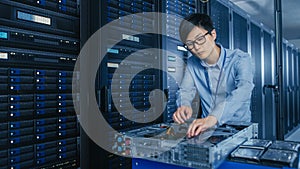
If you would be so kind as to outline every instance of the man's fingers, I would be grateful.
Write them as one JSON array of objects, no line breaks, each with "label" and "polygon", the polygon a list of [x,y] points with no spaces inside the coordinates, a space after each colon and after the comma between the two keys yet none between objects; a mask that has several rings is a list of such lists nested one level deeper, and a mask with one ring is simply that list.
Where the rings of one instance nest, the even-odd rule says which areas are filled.
[{"label": "man's fingers", "polygon": [[195,130],[199,127],[201,126],[198,126],[202,124],[198,123],[197,124],[197,120],[194,120],[192,129],[191,130],[191,135],[192,137],[195,136]]},{"label": "man's fingers", "polygon": [[194,120],[190,125],[188,131],[187,130],[187,135],[189,138],[193,136],[192,133],[193,135],[193,130],[195,123],[193,123],[197,120]]},{"label": "man's fingers", "polygon": [[187,135],[189,139],[191,136],[191,131],[193,124],[194,123],[190,124],[188,130],[187,131]]},{"label": "man's fingers", "polygon": [[177,118],[174,112],[173,117],[174,122],[179,123]]},{"label": "man's fingers", "polygon": [[194,120],[192,124],[191,123],[187,132],[187,135],[189,138],[192,137],[199,135],[203,129],[203,122],[200,120]]},{"label": "man's fingers", "polygon": [[199,135],[202,131],[202,127],[199,126],[195,132],[195,136]]},{"label": "man's fingers", "polygon": [[192,115],[192,111],[189,107],[183,106],[181,107],[179,107],[175,113],[173,115],[173,120],[178,123],[181,124],[181,123],[185,123],[186,120],[190,119]]},{"label": "man's fingers", "polygon": [[173,115],[173,119],[175,123],[176,121],[178,124],[178,120],[176,114],[177,114],[177,110]]},{"label": "man's fingers", "polygon": [[183,120],[186,121],[187,120],[186,111],[185,110],[181,110],[180,114]]},{"label": "man's fingers", "polygon": [[176,111],[173,116],[173,120],[178,123],[181,124],[179,123],[184,123],[183,119],[181,118],[180,113],[179,111]]},{"label": "man's fingers", "polygon": [[189,107],[187,107],[183,110],[185,111],[186,119],[186,120],[190,118],[191,118],[192,114],[192,109]]},{"label": "man's fingers", "polygon": [[191,112],[187,112],[187,119],[190,119],[192,115],[192,113]]},{"label": "man's fingers", "polygon": [[177,114],[177,117],[180,123],[184,123],[184,119],[182,115],[184,113],[180,112]]}]

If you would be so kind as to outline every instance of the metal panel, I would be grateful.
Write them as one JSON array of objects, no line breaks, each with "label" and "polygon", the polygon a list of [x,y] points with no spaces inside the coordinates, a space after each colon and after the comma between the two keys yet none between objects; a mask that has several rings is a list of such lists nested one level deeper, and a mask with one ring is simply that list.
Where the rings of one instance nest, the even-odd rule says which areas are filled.
[{"label": "metal panel", "polygon": [[31,29],[36,31],[40,31],[47,32],[54,34],[59,34],[65,36],[71,36],[79,39],[79,19],[76,17],[70,15],[66,15],[59,13],[51,11],[45,10],[31,6],[6,0],[2,0],[0,4],[0,9],[6,12],[1,13],[1,20],[4,25],[10,26],[13,20],[15,26],[26,29]]},{"label": "metal panel", "polygon": [[57,1],[51,0],[42,0],[35,2],[37,1],[31,0],[12,0],[14,1],[28,4],[33,6],[45,8],[56,12],[60,12],[77,16],[79,16],[79,1],[75,0],[74,1],[68,0],[61,0]]},{"label": "metal panel", "polygon": [[[180,129],[184,126],[176,124],[167,124],[163,123],[133,130],[123,133],[123,135],[116,135],[115,138],[116,138],[114,148],[121,151],[117,152],[121,154],[125,154],[129,157],[148,159],[157,162],[162,162],[186,167],[186,166],[194,168],[209,169],[217,169],[230,152],[246,140],[257,137],[257,124],[246,123],[242,122],[243,125],[238,125],[237,121],[230,124],[225,124],[213,130],[207,130],[197,137],[186,139],[188,138],[182,138],[186,134],[184,130]],[[169,137],[169,127],[174,133],[174,137]],[[227,129],[230,128],[230,131]]]},{"label": "metal panel", "polygon": [[262,107],[262,73],[261,75],[262,70],[262,66],[261,59],[262,59],[261,54],[262,48],[261,43],[262,45],[261,38],[261,28],[252,22],[250,25],[251,37],[251,52],[252,60],[255,66],[255,73],[253,81],[255,85],[255,86],[252,93],[251,104],[252,117],[252,121],[258,123],[259,125],[259,136],[260,138],[264,135],[266,128],[265,130],[264,121]]},{"label": "metal panel", "polygon": [[286,118],[288,119],[287,122],[287,127],[289,131],[292,130],[293,126],[293,95],[292,91],[293,81],[293,63],[292,56],[293,58],[292,52],[292,48],[291,46],[287,46],[287,73],[288,77],[287,82],[288,84],[287,89],[288,93],[287,102],[287,114]]},{"label": "metal panel", "polygon": [[287,133],[288,131],[288,113],[287,115],[288,109],[288,72],[287,55],[287,42],[285,42],[284,44],[283,42],[282,53],[283,61],[282,65],[283,75],[283,93],[283,103],[282,107],[284,118],[284,122],[283,120],[284,126],[284,132]]},{"label": "metal panel", "polygon": [[299,112],[297,110],[297,106],[299,106],[299,104],[297,104],[297,90],[298,90],[297,88],[299,83],[297,75],[299,71],[299,67],[297,66],[299,66],[297,61],[298,57],[298,53],[297,48],[294,48],[292,52],[293,52],[293,59],[292,57],[293,63],[293,75],[292,73],[293,79],[293,88],[292,86],[293,92],[293,127],[296,127],[298,124]]},{"label": "metal panel", "polygon": [[247,38],[248,38],[247,34],[248,30],[247,18],[246,18],[239,14],[233,11],[232,13],[233,23],[233,48],[238,48],[246,52],[248,51]]},{"label": "metal panel", "polygon": [[[263,84],[266,85],[273,84],[273,80],[272,77],[274,77],[274,59],[272,53],[272,37],[271,33],[267,31],[263,31],[263,48],[264,68],[262,73],[264,74],[264,80]],[[276,139],[276,134],[274,130],[275,128],[276,115],[275,114],[274,94],[272,90],[270,89],[266,89],[265,91],[264,104],[264,109],[265,117],[264,115],[265,120],[265,124],[264,125],[266,129],[265,138],[268,139]]]},{"label": "metal panel", "polygon": [[297,107],[296,112],[298,117],[297,122],[299,125],[300,123],[300,81],[299,83],[300,79],[300,67],[299,69],[300,63],[300,51],[298,48],[298,52],[296,57],[297,67],[296,65],[297,69],[296,81],[297,83],[297,98],[296,103]]}]

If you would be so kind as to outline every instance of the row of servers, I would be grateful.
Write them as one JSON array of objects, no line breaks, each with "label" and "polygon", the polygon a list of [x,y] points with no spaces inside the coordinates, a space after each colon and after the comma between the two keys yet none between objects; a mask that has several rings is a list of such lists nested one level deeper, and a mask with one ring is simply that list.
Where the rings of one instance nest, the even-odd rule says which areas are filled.
[{"label": "row of servers", "polygon": [[[115,36],[110,39],[115,45],[110,48],[108,54],[105,56],[107,60],[107,82],[100,82],[101,85],[107,86],[107,88],[111,94],[108,98],[109,102],[107,112],[102,114],[110,120],[107,120],[115,130],[120,131],[135,127],[141,127],[146,119],[152,119],[158,106],[154,106],[150,109],[151,106],[150,101],[156,99],[155,94],[150,92],[161,85],[160,82],[160,75],[152,69],[155,65],[159,64],[158,59],[154,58],[155,53],[150,50],[143,50],[145,49],[157,46],[157,37],[151,34],[138,34],[138,32],[146,32],[150,30],[156,29],[157,25],[154,23],[152,18],[142,17],[130,14],[135,13],[152,12],[156,11],[155,1],[151,0],[141,1],[137,0],[131,1],[123,0],[125,1],[107,0],[107,22],[102,22],[100,26],[109,23],[114,20],[119,19],[117,24],[113,28],[111,34]],[[110,168],[131,168],[131,159],[123,158],[119,158],[119,156],[112,156],[111,153],[106,154],[109,169]],[[113,147],[113,136],[108,133],[107,140],[111,143],[110,147]],[[120,41],[117,39],[123,39]]]},{"label": "row of servers", "polygon": [[287,133],[297,127],[300,121],[299,106],[299,101],[300,103],[299,96],[300,98],[299,81],[300,76],[299,73],[300,60],[299,59],[300,55],[300,51],[287,41],[286,40],[283,44],[283,55],[282,53],[284,63],[283,64],[283,71],[284,81],[283,85],[284,91],[284,99],[283,109],[287,111],[284,112],[284,117],[286,117],[284,124],[285,128],[284,132]]},{"label": "row of servers", "polygon": [[[218,36],[217,41],[221,43],[224,47],[235,49],[238,48],[251,54],[255,70],[255,75],[254,79],[255,87],[252,93],[251,105],[252,117],[252,121],[259,123],[260,135],[261,138],[272,139],[276,139],[276,112],[275,91],[266,87],[270,85],[277,83],[276,75],[275,42],[275,32],[269,28],[248,15],[247,13],[227,0],[215,0],[210,2],[210,11]],[[299,63],[299,49],[284,39],[282,44],[283,52],[279,57],[283,57],[283,89],[283,101],[282,105],[284,113],[284,131],[283,135],[287,135],[300,123],[299,114],[299,75],[298,71]]]},{"label": "row of servers", "polygon": [[29,0],[22,1],[18,0],[4,0],[0,2],[1,13],[0,16],[0,86],[0,126],[1,130],[0,141],[0,168],[79,168],[79,125],[73,104],[72,86],[73,68],[79,52],[79,1],[75,0],[62,0],[58,1],[48,0],[41,0],[37,1]]},{"label": "row of servers", "polygon": [[[150,101],[155,101],[155,94],[150,92],[161,85],[160,81],[161,77],[152,67],[156,67],[159,62],[153,51],[144,49],[155,47],[159,44],[156,36],[151,34],[140,34],[137,32],[146,32],[158,28],[153,19],[151,14],[147,17],[142,17],[138,15],[129,15],[133,13],[154,12],[158,9],[154,0],[141,1],[139,0],[130,1],[124,0],[107,0],[99,2],[101,8],[94,10],[99,10],[99,16],[95,16],[95,20],[100,20],[99,24],[93,26],[98,29],[107,24],[110,25],[109,32],[104,32],[107,36],[101,43],[100,50],[107,51],[101,64],[106,65],[99,68],[97,76],[96,86],[97,100],[98,104],[103,116],[113,129],[117,131],[125,130],[130,128],[143,126],[147,119],[154,119],[154,115],[157,108],[156,106],[151,107]],[[131,159],[122,158],[109,152],[105,152],[96,145],[96,148],[89,145],[89,149],[83,156],[89,155],[90,159],[84,162],[82,168],[96,168],[100,167],[109,168],[131,168]],[[111,148],[113,145],[113,133],[108,131],[103,135],[103,139],[107,141]],[[102,162],[100,165],[92,156],[96,151]],[[82,134],[81,146],[86,146],[87,142]],[[83,16],[83,20],[89,17]],[[106,35],[100,34],[101,37]],[[84,10],[91,10],[89,9],[81,9]]]}]

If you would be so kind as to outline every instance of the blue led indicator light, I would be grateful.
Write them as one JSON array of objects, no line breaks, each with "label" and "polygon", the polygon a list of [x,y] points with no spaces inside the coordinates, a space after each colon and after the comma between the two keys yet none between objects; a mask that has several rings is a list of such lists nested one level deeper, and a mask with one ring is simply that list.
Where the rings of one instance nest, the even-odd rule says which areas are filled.
[{"label": "blue led indicator light", "polygon": [[8,39],[8,33],[6,32],[0,32],[0,38],[3,39]]}]

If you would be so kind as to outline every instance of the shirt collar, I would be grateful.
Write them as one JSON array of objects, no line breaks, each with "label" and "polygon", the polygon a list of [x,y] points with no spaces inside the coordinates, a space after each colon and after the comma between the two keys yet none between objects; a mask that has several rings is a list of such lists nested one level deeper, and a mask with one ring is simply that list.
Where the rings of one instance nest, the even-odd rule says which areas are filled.
[{"label": "shirt collar", "polygon": [[206,68],[216,67],[216,66],[220,69],[221,69],[223,62],[223,61],[225,57],[224,55],[225,55],[224,49],[225,50],[222,45],[217,43],[217,44],[220,48],[220,56],[216,64],[212,65],[209,65],[205,62],[201,60],[200,61],[201,65],[205,67]]}]

